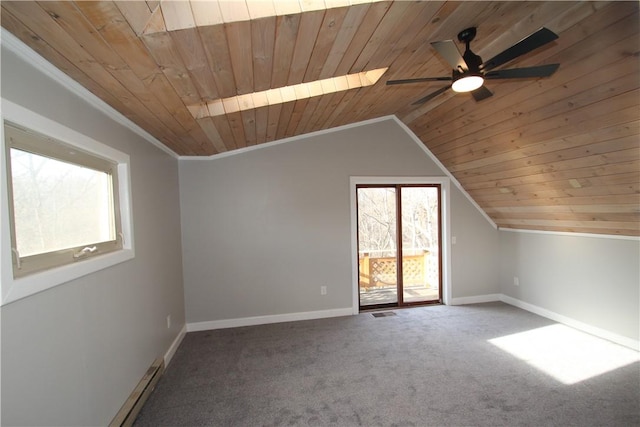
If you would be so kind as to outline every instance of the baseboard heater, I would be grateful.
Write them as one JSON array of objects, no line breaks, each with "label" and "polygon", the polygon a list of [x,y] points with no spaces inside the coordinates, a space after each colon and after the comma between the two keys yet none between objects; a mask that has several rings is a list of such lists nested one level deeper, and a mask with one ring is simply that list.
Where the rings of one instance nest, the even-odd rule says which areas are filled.
[{"label": "baseboard heater", "polygon": [[159,379],[162,375],[164,371],[164,360],[158,357],[151,365],[122,407],[109,425],[109,427],[128,427],[132,426],[135,419],[142,408],[148,397],[155,387]]}]

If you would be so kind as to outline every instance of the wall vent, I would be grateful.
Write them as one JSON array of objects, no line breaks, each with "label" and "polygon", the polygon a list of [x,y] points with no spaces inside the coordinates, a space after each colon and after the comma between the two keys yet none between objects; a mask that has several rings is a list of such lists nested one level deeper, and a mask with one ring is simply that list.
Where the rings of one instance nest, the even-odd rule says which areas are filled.
[{"label": "wall vent", "polygon": [[153,390],[164,371],[164,360],[158,357],[152,364],[145,373],[140,381],[122,407],[109,425],[109,427],[128,427],[132,426],[134,421],[150,394]]}]

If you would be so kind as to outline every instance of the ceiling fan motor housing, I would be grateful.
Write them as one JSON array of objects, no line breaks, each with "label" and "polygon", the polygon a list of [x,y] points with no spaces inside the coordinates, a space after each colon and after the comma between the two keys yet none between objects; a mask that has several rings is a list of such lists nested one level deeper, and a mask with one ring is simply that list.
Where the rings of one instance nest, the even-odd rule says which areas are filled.
[{"label": "ceiling fan motor housing", "polygon": [[[481,57],[473,53],[470,48],[470,44],[475,38],[477,32],[476,27],[471,27],[461,31],[457,36],[459,41],[465,44],[466,48],[464,53],[462,56],[468,67],[468,71],[472,74],[480,74],[480,67],[482,63]],[[463,70],[457,70],[460,71],[465,71]]]},{"label": "ceiling fan motor housing", "polygon": [[473,74],[480,74],[480,67],[482,63],[481,57],[475,54],[468,48],[463,54],[463,58],[469,68],[468,71]]}]

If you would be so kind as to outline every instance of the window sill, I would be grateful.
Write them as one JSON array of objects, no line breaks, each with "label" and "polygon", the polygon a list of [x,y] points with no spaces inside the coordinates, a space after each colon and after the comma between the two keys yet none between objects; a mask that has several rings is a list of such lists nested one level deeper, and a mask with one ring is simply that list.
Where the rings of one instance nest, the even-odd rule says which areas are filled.
[{"label": "window sill", "polygon": [[118,251],[98,256],[71,264],[51,269],[16,279],[10,278],[6,280],[9,283],[2,283],[3,290],[7,290],[6,294],[2,296],[2,306],[37,293],[115,265],[129,260],[134,258],[134,249],[124,249]]}]

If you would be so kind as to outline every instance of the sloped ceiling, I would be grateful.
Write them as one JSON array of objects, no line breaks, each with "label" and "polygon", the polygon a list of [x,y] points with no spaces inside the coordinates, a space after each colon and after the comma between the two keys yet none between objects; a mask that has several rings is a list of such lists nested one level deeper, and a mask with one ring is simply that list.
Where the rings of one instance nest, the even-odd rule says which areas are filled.
[{"label": "sloped ceiling", "polygon": [[[1,25],[38,53],[181,156],[206,156],[382,116],[397,115],[451,172],[499,227],[640,236],[639,57],[640,46],[638,2],[367,2],[340,0],[240,1],[185,1],[2,1]],[[444,85],[438,82],[393,86],[384,85],[390,79],[450,75],[450,66],[431,48],[430,41],[454,39],[460,30],[473,26],[479,29],[471,48],[487,59],[544,26],[559,34],[559,39],[507,64],[503,69],[559,62],[560,68],[551,78],[492,81],[487,85],[495,96],[476,103],[469,94],[445,93],[418,107],[410,104]],[[386,67],[390,67],[375,85],[286,102],[209,116],[197,108],[218,99]]]}]

